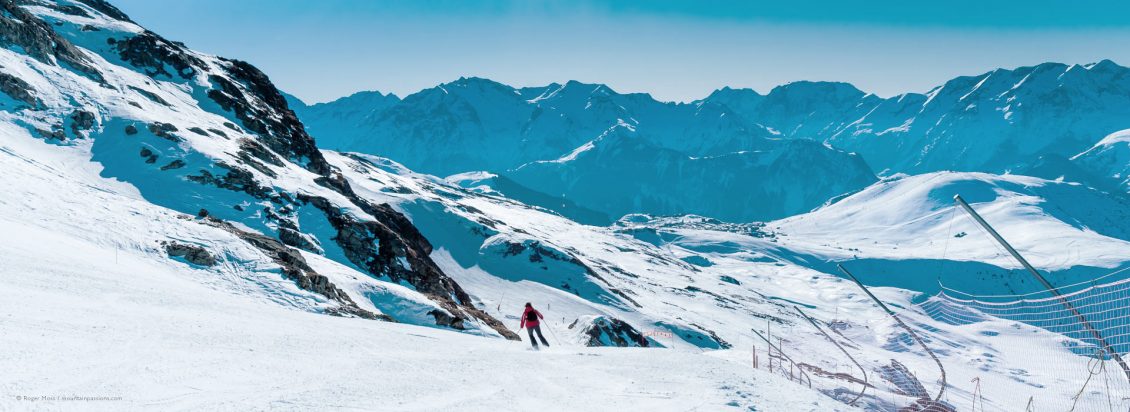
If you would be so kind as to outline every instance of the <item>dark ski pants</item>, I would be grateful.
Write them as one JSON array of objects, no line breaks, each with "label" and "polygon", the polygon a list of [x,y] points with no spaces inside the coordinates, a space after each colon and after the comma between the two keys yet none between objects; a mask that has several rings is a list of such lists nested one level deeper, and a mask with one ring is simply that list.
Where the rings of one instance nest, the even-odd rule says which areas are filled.
[{"label": "dark ski pants", "polygon": [[534,338],[534,334],[536,331],[537,336],[540,340],[542,344],[548,347],[549,345],[544,337],[541,332],[540,325],[531,327],[527,327],[531,344],[534,348],[538,348],[538,344]]}]

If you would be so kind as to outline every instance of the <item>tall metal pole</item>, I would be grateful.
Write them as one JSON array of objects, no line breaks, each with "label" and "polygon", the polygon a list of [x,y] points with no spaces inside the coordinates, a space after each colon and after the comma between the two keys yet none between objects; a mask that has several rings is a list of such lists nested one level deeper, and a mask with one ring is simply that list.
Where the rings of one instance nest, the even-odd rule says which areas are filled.
[{"label": "tall metal pole", "polygon": [[880,300],[874,295],[850,272],[841,264],[837,264],[838,269],[853,281],[882,309],[900,325],[926,352],[935,362],[940,369],[942,385],[937,395],[933,401],[940,404],[940,400],[944,393],[947,385],[946,373],[943,365],[937,357],[925,344],[917,334]]},{"label": "tall metal pole", "polygon": [[1123,370],[1128,380],[1130,380],[1130,368],[1121,357],[1083,315],[1040,273],[1022,256],[994,229],[958,194],[953,197],[969,215],[999,243],[1034,277],[1059,300],[1062,305],[1085,327],[1100,344],[1104,351],[1108,352]]},{"label": "tall metal pole", "polygon": [[794,305],[794,309],[817,329],[825,338],[836,346],[842,352],[861,370],[863,378],[863,387],[860,392],[855,398],[848,402],[849,405],[854,405],[864,394],[869,384],[866,370],[841,344],[834,339],[819,326],[815,319],[812,318],[802,311],[798,306]]}]

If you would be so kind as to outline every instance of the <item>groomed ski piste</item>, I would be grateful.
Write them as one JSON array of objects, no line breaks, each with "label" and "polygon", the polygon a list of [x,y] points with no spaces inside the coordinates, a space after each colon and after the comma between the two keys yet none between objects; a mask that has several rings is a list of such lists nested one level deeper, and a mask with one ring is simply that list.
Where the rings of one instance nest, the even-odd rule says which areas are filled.
[{"label": "groomed ski piste", "polygon": [[[997,319],[968,324],[937,321],[917,306],[941,276],[970,268],[1015,267],[969,224],[953,217],[951,195],[962,193],[1021,250],[1032,251],[1032,263],[1068,278],[1115,270],[1130,256],[1130,244],[1112,236],[1127,209],[1072,202],[1092,190],[1075,184],[1027,177],[950,172],[888,179],[806,214],[764,224],[732,224],[703,218],[631,215],[608,227],[587,226],[480,188],[413,172],[390,160],[366,154],[304,151],[308,136],[294,129],[276,89],[240,63],[195,52],[150,34],[105,4],[97,1],[4,3],[6,22],[40,34],[18,47],[0,49],[0,71],[25,83],[8,83],[0,118],[0,278],[1,410],[896,410],[916,404],[918,408],[1022,410],[1025,404],[1056,405],[1075,398],[1076,410],[1098,410],[1110,404],[1109,392],[1080,390],[1090,359],[1063,346],[1063,337],[1021,323]],[[907,321],[945,367],[945,380],[929,355],[852,282],[834,274],[829,260],[856,268],[877,296]],[[543,326],[552,346],[533,352],[517,322],[526,301],[547,315]],[[1039,249],[1051,237],[1073,252]],[[873,276],[882,270],[905,273],[903,278]],[[54,46],[40,51],[33,39],[49,39]],[[1031,359],[1036,351],[1054,357],[1054,363]],[[995,272],[986,269],[986,292]]]}]

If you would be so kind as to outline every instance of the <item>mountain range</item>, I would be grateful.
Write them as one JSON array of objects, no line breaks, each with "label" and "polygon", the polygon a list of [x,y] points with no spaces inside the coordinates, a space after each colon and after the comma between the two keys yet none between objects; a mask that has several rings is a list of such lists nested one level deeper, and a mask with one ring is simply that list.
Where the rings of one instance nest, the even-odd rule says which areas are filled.
[{"label": "mountain range", "polygon": [[[306,106],[280,92],[265,73],[248,62],[203,53],[149,31],[103,0],[0,0],[0,280],[0,344],[11,356],[0,357],[0,410],[68,407],[50,395],[104,397],[105,409],[465,409],[951,410],[977,400],[1002,410],[1036,399],[1042,409],[1126,407],[1097,390],[1078,390],[1085,371],[1117,386],[1074,339],[1001,317],[960,324],[937,319],[916,304],[937,290],[937,281],[975,293],[1027,293],[1037,286],[1011,275],[1015,265],[955,212],[951,195],[962,194],[1057,284],[1092,279],[1129,263],[1126,187],[1127,136],[1116,119],[1124,108],[1076,101],[1089,89],[1102,102],[1119,102],[1122,68],[1109,64],[1018,69],[1032,76],[999,100],[986,91],[1014,75],[996,74],[905,100],[920,112],[904,131],[866,137],[864,122],[893,100],[866,95],[845,84],[795,83],[765,95],[728,89],[702,101],[679,105],[576,82],[518,89],[471,77],[403,98],[365,91],[333,104]],[[1011,99],[1017,105],[1004,124],[1032,133],[1065,129],[1025,110],[1058,113],[1081,130],[1062,143],[1046,134],[1029,139],[1005,125],[963,141],[947,131],[918,129],[946,100],[990,106]],[[998,150],[991,157],[950,159],[981,169],[989,158],[999,171],[902,174],[943,157],[1012,140],[1041,157],[1036,162]],[[554,346],[535,353],[516,330],[526,301],[545,313],[541,325]],[[929,139],[907,159],[864,150],[893,133]],[[858,270],[876,295],[911,325],[907,330],[831,267],[839,262]],[[937,115],[944,127],[973,132],[1000,113],[983,107],[962,115]],[[1022,168],[1053,176],[1044,178],[1002,172]],[[920,347],[906,333],[912,327],[924,342]],[[984,378],[985,393],[968,390]]]},{"label": "mountain range", "polygon": [[[392,96],[367,93],[324,104],[306,106],[292,99],[295,110],[324,148],[378,154],[397,160],[413,170],[443,176],[484,171],[494,176],[488,181],[474,181],[525,202],[552,209],[585,223],[606,224],[629,212],[668,214],[696,213],[736,221],[778,218],[810,210],[833,196],[863,188],[877,179],[860,157],[825,145],[793,142],[756,123],[750,122],[726,106],[709,102],[679,104],[658,102],[645,94],[620,94],[603,85],[570,82],[542,87],[517,89],[481,78],[465,78],[399,99]],[[795,164],[780,159],[812,161],[820,170],[791,167]],[[728,200],[722,194],[741,194]]]},{"label": "mountain range", "polygon": [[[387,155],[415,170],[442,176],[479,171],[490,172],[493,180],[473,182],[586,222],[604,224],[631,211],[658,214],[699,214],[731,221],[769,220],[807,211],[838,195],[853,192],[875,181],[872,169],[882,175],[943,171],[1020,172],[1053,179],[1062,176],[1121,191],[1127,190],[1122,158],[1127,142],[1105,137],[1130,127],[1130,70],[1108,60],[1088,65],[1043,64],[956,78],[929,91],[882,98],[843,83],[801,81],[777,87],[763,95],[749,89],[720,89],[701,100],[685,104],[660,102],[645,94],[620,94],[603,85],[574,82],[537,87],[515,88],[481,78],[464,78],[401,98],[368,91],[327,103],[308,106],[292,98],[292,106],[324,148]],[[778,158],[799,159],[819,170],[795,170],[774,161]]]}]

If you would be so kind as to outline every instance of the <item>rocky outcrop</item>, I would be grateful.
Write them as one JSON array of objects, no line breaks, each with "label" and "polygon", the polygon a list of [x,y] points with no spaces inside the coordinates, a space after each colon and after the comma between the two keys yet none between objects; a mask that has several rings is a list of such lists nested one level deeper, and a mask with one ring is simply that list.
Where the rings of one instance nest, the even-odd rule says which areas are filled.
[{"label": "rocky outcrop", "polygon": [[285,227],[280,227],[279,232],[279,240],[285,244],[294,247],[314,253],[323,253],[321,248],[297,230]]},{"label": "rocky outcrop", "polygon": [[159,168],[161,171],[165,171],[169,170],[178,169],[183,167],[187,164],[183,160],[177,159]]},{"label": "rocky outcrop", "polygon": [[319,274],[309,266],[304,257],[297,251],[288,247],[276,239],[256,233],[242,230],[227,222],[215,218],[205,217],[200,221],[206,224],[223,229],[235,235],[261,251],[279,265],[284,276],[293,281],[301,288],[324,296],[341,304],[339,308],[329,311],[330,314],[355,316],[360,318],[394,321],[391,317],[383,314],[377,314],[360,308],[346,293],[331,282],[326,276]]},{"label": "rocky outcrop", "polygon": [[142,70],[151,77],[164,76],[171,78],[174,76],[165,69],[172,68],[181,79],[191,79],[197,72],[196,68],[204,65],[203,61],[187,52],[181,47],[168,41],[154,33],[147,30],[139,34],[125,39],[110,39],[112,46],[116,48],[121,59]]},{"label": "rocky outcrop", "polygon": [[84,110],[75,110],[69,117],[71,121],[71,127],[73,134],[77,137],[81,136],[80,131],[89,130],[94,126],[96,120],[94,113]]},{"label": "rocky outcrop", "polygon": [[200,170],[198,175],[190,175],[185,178],[201,184],[212,185],[221,188],[246,193],[258,199],[268,199],[273,192],[273,190],[260,184],[251,172],[219,161],[215,166],[229,170],[223,175],[218,176],[206,170]]},{"label": "rocky outcrop", "polygon": [[174,142],[179,142],[180,138],[171,133],[178,131],[178,128],[174,125],[167,123],[159,122],[155,122],[147,125],[149,131],[156,136],[161,137]]},{"label": "rocky outcrop", "polygon": [[426,313],[428,315],[434,317],[436,325],[448,327],[459,330],[464,330],[465,328],[463,318],[453,316],[443,311],[437,310],[433,310]]},{"label": "rocky outcrop", "polygon": [[140,150],[139,155],[145,159],[145,163],[149,164],[153,164],[158,160],[159,156],[152,151],[152,150],[147,147],[142,147]]},{"label": "rocky outcrop", "polygon": [[64,14],[83,17],[92,17],[86,10],[81,7],[75,5],[67,4],[47,3],[46,7]]},{"label": "rocky outcrop", "polygon": [[208,91],[208,96],[225,110],[232,112],[245,128],[259,135],[263,142],[273,151],[306,166],[308,170],[323,176],[328,176],[332,170],[298,119],[288,107],[285,99],[264,73],[248,63],[237,60],[225,60],[228,77],[216,75],[209,76],[209,81],[216,87]]},{"label": "rocky outcrop", "polygon": [[112,18],[123,21],[132,22],[132,20],[124,13],[104,0],[76,0]]},{"label": "rocky outcrop", "polygon": [[78,71],[101,83],[105,81],[100,72],[92,65],[87,57],[83,54],[69,41],[55,32],[47,22],[30,13],[13,0],[0,0],[0,44],[6,47],[15,46],[21,48],[28,55],[46,64],[57,65],[59,61],[63,62]]},{"label": "rocky outcrop", "polygon": [[579,326],[583,328],[581,332],[587,339],[584,345],[592,347],[606,346],[627,347],[649,347],[653,343],[636,329],[626,322],[619,319],[603,316],[578,318],[568,328],[573,329]]},{"label": "rocky outcrop", "polygon": [[314,206],[323,212],[338,234],[333,238],[351,262],[375,276],[386,277],[393,283],[408,282],[418,291],[436,302],[451,315],[438,312],[432,313],[438,325],[462,329],[467,316],[479,319],[507,338],[517,340],[517,335],[496,319],[474,307],[471,297],[453,280],[445,274],[430,258],[432,246],[408,219],[386,204],[374,205],[358,197],[349,190],[350,199],[377,220],[361,220],[345,212],[325,198],[300,194],[298,200]]},{"label": "rocky outcrop", "polygon": [[27,82],[20,78],[9,74],[0,72],[0,91],[17,101],[21,102],[33,109],[39,108],[40,104],[39,100],[34,96],[34,90]]},{"label": "rocky outcrop", "polygon": [[133,86],[127,86],[131,89],[145,97],[149,100],[155,103],[160,104],[165,106],[169,106],[168,102],[156,94],[152,92],[142,88]]},{"label": "rocky outcrop", "polygon": [[[361,310],[327,278],[311,270],[295,247],[320,252],[318,241],[295,225],[296,200],[272,184],[280,169],[295,164],[319,176],[308,183],[320,185],[345,195],[348,201],[307,198],[330,218],[349,260],[374,276],[410,284],[444,308],[435,314],[436,323],[460,330],[468,319],[479,319],[510,339],[518,339],[497,320],[474,307],[471,297],[430,260],[431,246],[409,220],[386,205],[373,205],[356,195],[343,177],[327,162],[282,95],[263,72],[248,63],[200,54],[147,30],[107,30],[97,38],[108,46],[91,49],[112,62],[119,61],[155,79],[182,83],[194,96],[207,95],[201,106],[233,120],[223,125],[232,131],[254,135],[251,139],[200,125],[156,121],[146,124],[123,124],[127,137],[147,132],[177,144],[178,149],[166,151],[166,144],[143,146],[139,153],[145,163],[154,164],[153,172],[186,168],[183,177],[189,181],[247,194],[254,199],[271,201],[261,216],[265,225],[278,231],[276,236],[246,232],[201,213],[201,220],[233,232],[277,261],[286,276],[302,287],[344,304],[337,313],[373,318],[381,316]],[[0,0],[0,47],[25,50],[27,54],[47,64],[56,64],[102,82],[101,75],[87,59],[87,53],[68,42],[68,36],[101,30],[93,25],[64,35],[61,28],[76,29],[61,22],[57,27],[30,13],[22,5],[40,5],[70,16],[103,14],[115,20],[130,21],[125,14],[101,0],[79,0],[49,4],[44,0]],[[233,159],[211,157],[212,164],[185,161],[177,150],[193,151],[186,141],[241,138]],[[48,139],[66,141],[72,131],[79,138],[97,125],[105,113],[77,110],[51,129],[38,132]],[[161,105],[181,104],[155,92],[152,84],[121,85],[124,102],[140,109],[148,101]],[[0,90],[25,105],[39,106],[34,91],[20,77],[0,75]],[[188,261],[207,262],[202,252],[171,245],[171,253]],[[233,206],[203,204],[196,198],[187,214],[201,207]],[[358,206],[366,213],[346,214],[342,210],[355,210],[348,203]]]},{"label": "rocky outcrop", "polygon": [[170,257],[181,258],[190,263],[201,266],[213,266],[218,263],[216,258],[204,248],[200,246],[194,245],[183,244],[175,242],[162,242],[166,252]]}]

